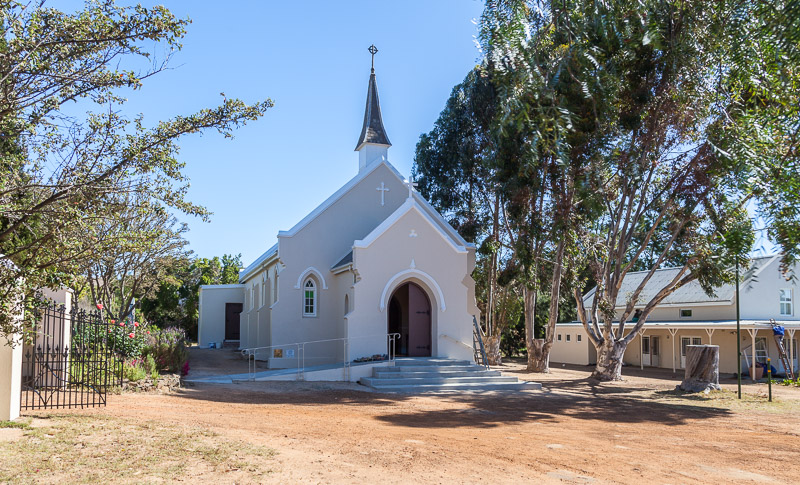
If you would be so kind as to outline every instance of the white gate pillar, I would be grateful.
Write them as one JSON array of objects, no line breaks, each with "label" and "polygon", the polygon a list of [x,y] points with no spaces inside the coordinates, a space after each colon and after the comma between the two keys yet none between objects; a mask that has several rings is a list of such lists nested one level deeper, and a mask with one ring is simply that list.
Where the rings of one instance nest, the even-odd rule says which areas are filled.
[{"label": "white gate pillar", "polygon": [[16,419],[20,414],[20,398],[21,388],[23,346],[19,335],[12,336],[14,346],[9,346],[6,338],[0,338],[0,421],[11,420]]}]

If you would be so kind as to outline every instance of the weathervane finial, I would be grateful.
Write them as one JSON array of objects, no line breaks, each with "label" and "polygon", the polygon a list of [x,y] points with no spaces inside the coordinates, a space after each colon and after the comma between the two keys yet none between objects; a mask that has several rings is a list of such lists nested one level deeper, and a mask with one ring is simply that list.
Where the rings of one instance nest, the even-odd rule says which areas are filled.
[{"label": "weathervane finial", "polygon": [[373,43],[368,49],[372,56],[372,61],[371,70],[374,74],[374,57],[378,50],[374,45]]}]

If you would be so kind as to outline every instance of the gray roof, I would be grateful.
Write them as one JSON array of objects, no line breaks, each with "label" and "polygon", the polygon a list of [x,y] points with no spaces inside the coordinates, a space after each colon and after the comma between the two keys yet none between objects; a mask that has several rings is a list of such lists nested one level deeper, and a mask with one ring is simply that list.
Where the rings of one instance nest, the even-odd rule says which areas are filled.
[{"label": "gray roof", "polygon": [[352,250],[346,255],[338,262],[331,267],[332,270],[346,265],[352,263],[353,259],[353,252]]},{"label": "gray roof", "polygon": [[[733,302],[735,288],[733,284],[725,284],[714,289],[714,295],[707,295],[696,279],[676,290],[659,304],[664,305],[707,303],[729,304]],[[637,306],[647,303],[678,274],[681,268],[666,268],[656,270],[640,294]],[[626,305],[629,297],[636,289],[649,271],[641,271],[628,273],[622,283],[616,304],[617,308]],[[752,259],[752,263],[755,270],[760,269],[770,261],[773,256]],[[592,288],[584,297],[584,302],[591,301],[596,289]]]},{"label": "gray roof", "polygon": [[391,146],[383,125],[381,113],[375,74],[373,69],[369,81],[364,120],[362,130],[355,150],[359,150],[362,145],[367,143]]}]

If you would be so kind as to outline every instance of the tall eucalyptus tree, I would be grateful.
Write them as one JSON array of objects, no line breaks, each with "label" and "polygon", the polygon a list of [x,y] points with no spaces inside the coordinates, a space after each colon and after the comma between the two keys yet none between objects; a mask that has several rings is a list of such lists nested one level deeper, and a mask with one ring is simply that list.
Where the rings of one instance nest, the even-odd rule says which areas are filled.
[{"label": "tall eucalyptus tree", "polygon": [[[664,0],[589,2],[488,1],[484,27],[490,54],[514,81],[503,94],[507,113],[529,123],[522,130],[543,141],[542,146],[530,145],[534,160],[556,168],[562,191],[551,189],[555,224],[563,224],[559,233],[549,233],[547,243],[559,249],[566,233],[567,273],[576,284],[574,294],[580,320],[599,354],[594,378],[619,380],[623,353],[656,306],[678,288],[696,279],[710,293],[716,285],[730,280],[733,258],[745,258],[752,243],[752,223],[745,208],[752,201],[758,213],[770,222],[773,237],[781,244],[787,269],[800,250],[797,226],[800,221],[797,147],[800,67],[797,56],[796,20],[787,34],[775,24],[788,23],[798,6],[789,2],[772,2],[768,9],[755,2],[683,2]],[[656,271],[668,263],[679,266],[675,277],[652,291],[644,291]],[[597,286],[588,309],[584,304],[580,274],[585,265]],[[634,268],[645,269],[636,287],[629,294],[620,294],[623,281]],[[554,272],[553,289],[560,285]]]}]

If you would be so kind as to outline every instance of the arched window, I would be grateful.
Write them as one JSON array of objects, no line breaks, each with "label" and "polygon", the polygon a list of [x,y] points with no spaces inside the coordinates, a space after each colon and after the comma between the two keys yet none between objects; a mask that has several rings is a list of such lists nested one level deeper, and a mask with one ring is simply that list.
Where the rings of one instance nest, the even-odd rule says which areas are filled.
[{"label": "arched window", "polygon": [[348,295],[345,295],[344,304],[344,314],[346,315],[348,314],[350,310],[349,305],[349,299]]},{"label": "arched window", "polygon": [[303,312],[303,316],[316,316],[317,305],[316,294],[316,286],[312,278],[306,280],[304,287]]}]

